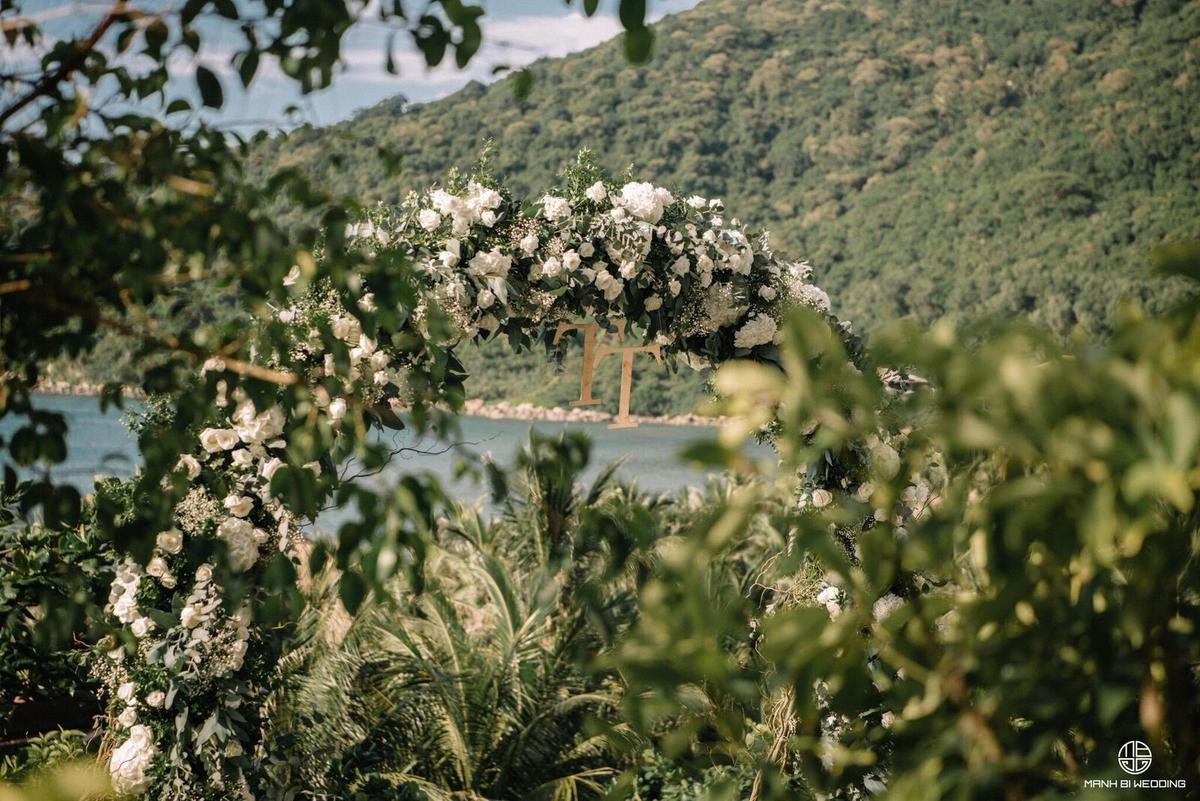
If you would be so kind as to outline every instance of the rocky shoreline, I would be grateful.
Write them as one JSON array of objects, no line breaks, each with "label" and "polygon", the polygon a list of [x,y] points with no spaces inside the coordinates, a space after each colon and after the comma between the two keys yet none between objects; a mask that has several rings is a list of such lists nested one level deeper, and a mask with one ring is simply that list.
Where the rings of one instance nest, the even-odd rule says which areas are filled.
[{"label": "rocky shoreline", "polygon": [[[481,418],[552,422],[609,423],[616,418],[614,414],[584,408],[540,407],[529,403],[513,404],[503,401],[488,403],[480,399],[469,399],[465,403],[461,414]],[[686,414],[674,416],[629,415],[632,421],[639,424],[686,426],[720,426],[725,418]],[[102,385],[59,381],[42,381],[35,390],[43,394],[94,396],[99,395],[102,389]],[[125,392],[126,397],[143,399],[144,395],[140,390],[126,387]]]}]

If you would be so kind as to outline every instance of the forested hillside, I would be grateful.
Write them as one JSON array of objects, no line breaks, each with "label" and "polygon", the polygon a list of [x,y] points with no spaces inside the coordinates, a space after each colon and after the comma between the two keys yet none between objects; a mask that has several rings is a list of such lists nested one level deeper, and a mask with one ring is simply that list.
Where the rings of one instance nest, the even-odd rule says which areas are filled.
[{"label": "forested hillside", "polygon": [[[920,321],[1022,313],[1063,333],[1077,327],[1103,333],[1119,300],[1132,297],[1159,309],[1173,287],[1146,277],[1147,250],[1161,240],[1200,232],[1200,3],[1175,0],[997,2],[993,0],[913,0],[857,2],[706,0],[694,10],[660,22],[655,60],[646,68],[628,66],[615,41],[576,56],[535,64],[533,93],[518,101],[508,80],[489,87],[473,85],[440,102],[408,108],[397,98],[331,129],[301,131],[269,143],[257,154],[263,166],[299,165],[328,185],[363,199],[389,201],[475,160],[485,139],[495,139],[494,169],[519,190],[545,186],[580,147],[590,148],[614,171],[634,163],[641,175],[692,192],[721,197],[745,222],[768,229],[785,252],[810,259],[837,312],[868,332],[894,316],[909,315]],[[380,145],[404,154],[403,172],[390,178],[377,152]]]}]

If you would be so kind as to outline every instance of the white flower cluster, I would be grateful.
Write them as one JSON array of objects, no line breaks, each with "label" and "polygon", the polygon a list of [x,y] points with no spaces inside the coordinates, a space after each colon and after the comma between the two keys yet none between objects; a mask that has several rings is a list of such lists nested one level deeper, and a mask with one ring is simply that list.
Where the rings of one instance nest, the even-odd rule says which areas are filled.
[{"label": "white flower cluster", "polygon": [[110,761],[110,770],[113,788],[118,795],[142,793],[149,786],[150,780],[147,771],[158,752],[151,729],[145,725],[138,724],[131,727],[128,738],[113,751]]},{"label": "white flower cluster", "polygon": [[426,230],[433,230],[442,225],[444,218],[449,220],[451,233],[455,236],[465,236],[472,226],[478,223],[490,229],[498,220],[497,210],[503,202],[500,194],[495,190],[472,181],[467,185],[465,194],[455,195],[441,189],[433,190],[429,197],[432,208],[422,209],[419,215],[420,226]]},{"label": "white flower cluster", "polygon": [[500,329],[523,330],[560,320],[596,317],[624,319],[632,331],[659,332],[668,353],[700,354],[702,364],[748,355],[772,359],[770,348],[778,342],[781,309],[799,303],[829,314],[828,297],[810,282],[809,265],[785,263],[774,256],[764,236],[753,241],[736,219],[727,220],[722,202],[692,195],[683,201],[667,189],[637,180],[614,185],[585,160],[566,170],[564,188],[541,195],[531,215],[484,177],[411,196],[398,213],[377,215],[370,232],[386,227],[386,239],[415,255],[426,283],[427,303],[438,305],[460,337],[484,337]]},{"label": "white flower cluster", "polygon": [[[210,563],[189,569],[188,547],[198,540],[223,543],[231,572],[244,573],[253,569],[273,542],[281,550],[288,548],[297,534],[292,516],[269,494],[270,479],[283,465],[285,418],[278,406],[260,411],[253,402],[236,391],[229,394],[235,403],[224,426],[204,428],[198,435],[195,453],[181,455],[175,471],[195,484],[175,508],[176,527],[158,533],[152,555],[144,566],[128,560],[119,566],[111,586],[108,610],[139,642],[131,655],[121,647],[107,652],[108,667],[105,676],[117,707],[113,714],[126,739],[114,752],[109,764],[115,788],[124,793],[143,792],[152,782],[154,756],[172,749],[156,741],[146,716],[174,714],[181,704],[197,715],[202,694],[231,709],[244,702],[261,703],[255,684],[241,675],[252,642],[251,613],[247,604],[231,614],[223,607],[223,593]],[[157,627],[145,609],[160,609],[159,619],[178,609],[174,625]],[[220,760],[228,756],[227,749],[209,759],[220,782]],[[245,781],[237,767],[230,767],[228,780],[238,783]],[[221,498],[214,497],[208,487],[223,486]]]}]

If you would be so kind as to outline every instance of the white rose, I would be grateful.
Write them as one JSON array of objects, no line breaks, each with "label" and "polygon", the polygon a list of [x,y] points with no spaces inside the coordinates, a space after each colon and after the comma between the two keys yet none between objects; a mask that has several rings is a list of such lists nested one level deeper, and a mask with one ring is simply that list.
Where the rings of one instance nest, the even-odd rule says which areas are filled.
[{"label": "white rose", "polygon": [[273,457],[263,462],[259,468],[259,473],[269,482],[273,476],[284,464],[278,457]]},{"label": "white rose", "polygon": [[432,209],[422,209],[418,215],[419,224],[426,230],[432,230],[438,227],[442,221],[442,216],[436,211]]},{"label": "white rose", "polygon": [[681,290],[681,285],[680,281],[676,279],[672,279],[668,285],[668,289],[672,296],[678,296]]},{"label": "white rose", "polygon": [[688,198],[687,202],[690,207],[697,210],[705,208],[709,202],[706,199],[697,195],[695,195]]},{"label": "white rose", "polygon": [[489,289],[485,288],[478,293],[476,300],[477,304],[480,309],[489,309],[495,302],[495,294]]},{"label": "white rose", "polygon": [[118,686],[117,695],[118,699],[128,704],[132,702],[135,697],[136,688],[133,682],[125,682]]},{"label": "white rose", "polygon": [[167,573],[158,579],[164,588],[171,589],[176,588],[177,580],[174,575]]},{"label": "white rose", "polygon": [[584,242],[578,249],[581,256],[585,258],[589,258],[593,256],[595,252],[595,248],[591,242]]},{"label": "white rose", "polygon": [[136,724],[137,719],[135,706],[129,705],[117,716],[117,722],[122,726],[126,728],[130,728]]},{"label": "white rose", "polygon": [[146,566],[146,573],[152,577],[159,578],[168,572],[168,567],[166,561],[161,557],[155,555]]},{"label": "white rose", "polygon": [[764,286],[760,288],[758,295],[765,300],[770,301],[774,300],[777,296],[776,290],[770,286]]},{"label": "white rose", "polygon": [[519,246],[522,252],[527,256],[532,255],[537,250],[539,243],[538,237],[534,233],[529,233],[520,240]]},{"label": "white rose", "polygon": [[546,260],[541,266],[541,271],[544,276],[553,278],[559,275],[562,271],[562,264],[559,259],[553,257]]},{"label": "white rose", "polygon": [[201,623],[202,615],[198,607],[192,604],[188,604],[181,609],[180,616],[180,621],[181,625],[187,628],[193,628]]},{"label": "white rose", "polygon": [[610,302],[614,300],[620,295],[624,288],[624,281],[620,279],[613,279],[604,290],[605,299]]},{"label": "white rose", "polygon": [[154,626],[153,622],[147,617],[143,617],[136,618],[130,626],[130,630],[136,638],[143,639],[153,630]]},{"label": "white rose", "polygon": [[293,322],[296,316],[296,309],[290,308],[282,309],[278,312],[278,319],[285,324],[289,324]]},{"label": "white rose", "polygon": [[663,303],[662,298],[657,295],[652,295],[645,300],[645,309],[648,311],[654,311],[662,307]]},{"label": "white rose", "polygon": [[813,505],[817,508],[823,508],[827,506],[832,502],[833,498],[832,494],[828,491],[824,489],[818,489],[813,491],[812,496]]},{"label": "white rose", "polygon": [[199,435],[199,442],[207,453],[215,453],[231,449],[238,444],[239,439],[235,431],[228,429],[205,428]]},{"label": "white rose", "polygon": [[690,269],[690,263],[688,258],[686,255],[682,255],[672,263],[671,268],[674,273],[681,276],[687,274]]},{"label": "white rose", "polygon": [[210,564],[205,563],[199,566],[195,573],[195,580],[197,584],[206,584],[212,580],[213,576],[213,570]]},{"label": "white rose", "polygon": [[226,510],[237,517],[244,517],[249,514],[253,507],[253,500],[249,497],[230,494],[224,499],[223,504]]},{"label": "white rose", "polygon": [[602,182],[598,181],[586,189],[586,197],[593,202],[599,202],[603,200],[607,197],[607,190]]},{"label": "white rose", "polygon": [[343,398],[336,398],[330,404],[328,408],[328,415],[331,421],[336,424],[343,418],[347,410],[347,401]]},{"label": "white rose", "polygon": [[241,448],[233,451],[231,454],[232,463],[237,466],[244,467],[249,466],[253,461],[253,457],[249,450]]},{"label": "white rose", "polygon": [[177,554],[182,550],[183,538],[182,532],[175,529],[161,532],[156,536],[156,544],[158,548],[167,553],[172,554]]},{"label": "white rose", "polygon": [[330,323],[331,330],[335,337],[340,340],[352,345],[357,344],[358,337],[360,334],[360,327],[356,319],[347,315],[339,315],[331,318]]},{"label": "white rose", "polygon": [[153,691],[147,695],[145,701],[146,705],[153,708],[159,708],[163,706],[165,702],[165,694],[161,691]]},{"label": "white rose", "polygon": [[579,253],[574,250],[566,250],[562,256],[562,266],[568,271],[575,270],[581,264],[581,258]]},{"label": "white rose", "polygon": [[293,265],[282,281],[282,286],[289,287],[295,285],[301,279],[301,270],[299,265]]},{"label": "white rose", "polygon": [[192,480],[198,477],[201,470],[201,466],[196,458],[188,453],[180,457],[175,469],[178,470],[182,469],[186,471],[187,479]]},{"label": "white rose", "polygon": [[150,778],[145,774],[158,751],[154,743],[151,730],[146,725],[138,724],[130,728],[130,737],[113,751],[109,765],[113,790],[119,795],[140,794],[150,785]]},{"label": "white rose", "polygon": [[494,211],[489,210],[481,213],[480,218],[484,225],[489,228],[493,227],[498,218]]},{"label": "white rose", "polygon": [[620,273],[621,277],[627,280],[634,278],[638,272],[638,264],[634,261],[625,261],[620,268]]}]

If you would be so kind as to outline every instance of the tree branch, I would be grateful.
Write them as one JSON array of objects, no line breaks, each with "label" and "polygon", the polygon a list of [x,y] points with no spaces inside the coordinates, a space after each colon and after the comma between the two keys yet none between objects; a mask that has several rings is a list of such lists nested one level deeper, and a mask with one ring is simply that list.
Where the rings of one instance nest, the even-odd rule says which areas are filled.
[{"label": "tree branch", "polygon": [[126,12],[127,0],[116,0],[113,6],[88,37],[88,38],[76,44],[75,52],[63,59],[58,68],[54,71],[45,75],[31,90],[0,113],[0,130],[17,113],[34,101],[48,93],[65,80],[77,69],[87,55],[93,50],[110,27]]}]

